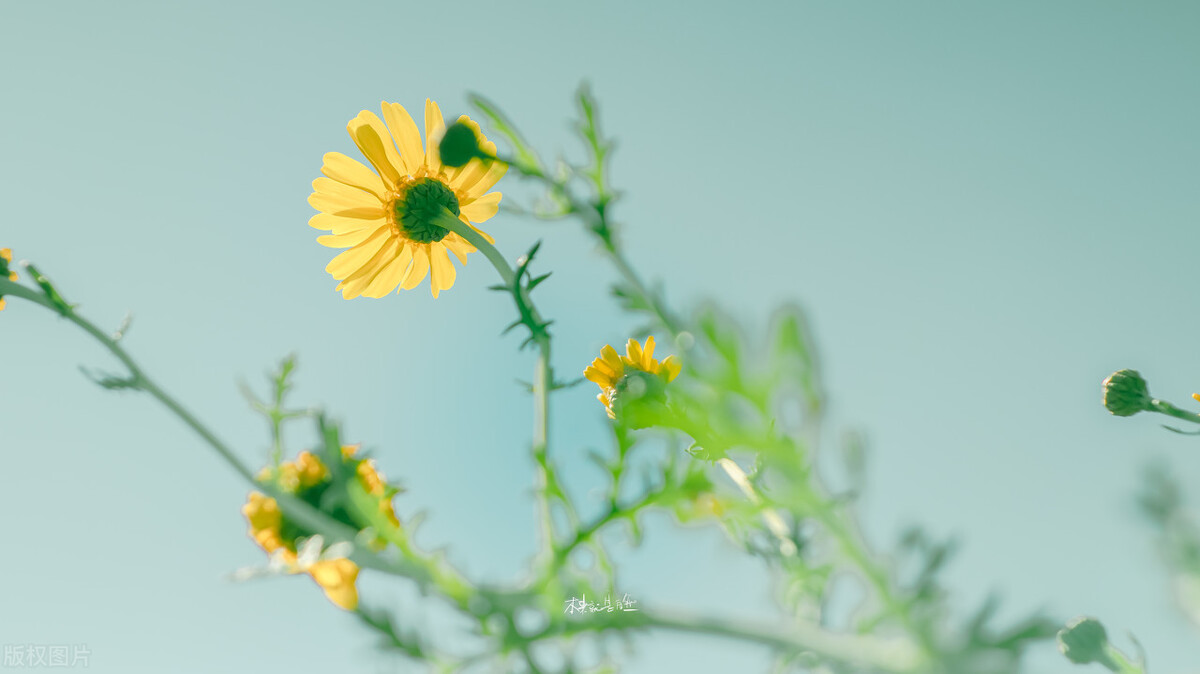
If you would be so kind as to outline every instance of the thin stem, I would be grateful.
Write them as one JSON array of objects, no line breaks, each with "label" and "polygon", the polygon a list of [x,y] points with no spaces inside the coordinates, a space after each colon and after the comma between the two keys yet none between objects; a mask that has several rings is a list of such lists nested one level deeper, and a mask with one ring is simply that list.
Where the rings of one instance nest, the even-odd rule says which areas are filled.
[{"label": "thin stem", "polygon": [[527,177],[544,184],[565,200],[569,207],[567,213],[579,215],[594,235],[600,240],[602,247],[623,279],[654,314],[662,326],[673,338],[677,338],[683,330],[677,319],[673,317],[657,296],[651,293],[632,267],[616,242],[614,229],[608,216],[607,201],[602,205],[583,200],[574,193],[567,181],[560,181],[546,175],[541,171],[503,156],[497,156],[496,160],[506,163]]},{"label": "thin stem", "polygon": [[549,412],[549,392],[552,386],[552,376],[550,364],[551,344],[549,335],[545,330],[545,323],[512,269],[499,250],[471,226],[463,222],[444,207],[436,220],[437,224],[456,233],[483,253],[492,264],[512,294],[522,319],[528,326],[538,349],[534,370],[532,393],[534,401],[534,416],[532,438],[532,452],[537,468],[536,490],[539,519],[542,532],[542,554],[551,558],[555,542],[555,535],[549,500],[551,484],[558,490],[558,482],[548,458]]},{"label": "thin stem", "polygon": [[830,632],[810,623],[799,622],[788,624],[784,630],[761,625],[755,626],[723,619],[654,610],[643,615],[646,626],[678,631],[712,635],[762,644],[784,652],[810,651],[831,660],[891,672],[912,672],[924,661],[921,655],[909,640],[897,638],[887,639],[865,635]]},{"label": "thin stem", "polygon": [[1169,416],[1194,423],[1200,423],[1200,414],[1193,413],[1182,409],[1168,402],[1153,398],[1150,402],[1150,408],[1154,411]]}]

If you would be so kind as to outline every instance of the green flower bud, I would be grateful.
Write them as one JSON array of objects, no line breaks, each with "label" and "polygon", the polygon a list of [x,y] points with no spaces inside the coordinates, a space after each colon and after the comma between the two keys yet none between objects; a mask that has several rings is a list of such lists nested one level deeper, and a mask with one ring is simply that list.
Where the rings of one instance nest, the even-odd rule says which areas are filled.
[{"label": "green flower bud", "polygon": [[1057,637],[1058,646],[1061,653],[1072,662],[1077,664],[1104,663],[1110,661],[1110,657],[1107,652],[1108,642],[1106,631],[1102,624],[1096,619],[1087,617],[1080,617],[1073,620],[1063,629],[1058,632]]},{"label": "green flower bud", "polygon": [[1129,416],[1150,409],[1152,400],[1149,394],[1146,382],[1136,370],[1124,369],[1114,373],[1103,381],[1103,405],[1115,416]]},{"label": "green flower bud", "polygon": [[447,166],[454,167],[464,166],[474,158],[488,158],[487,154],[480,148],[479,141],[475,131],[465,123],[456,122],[447,128],[439,145],[439,152],[442,163]]}]

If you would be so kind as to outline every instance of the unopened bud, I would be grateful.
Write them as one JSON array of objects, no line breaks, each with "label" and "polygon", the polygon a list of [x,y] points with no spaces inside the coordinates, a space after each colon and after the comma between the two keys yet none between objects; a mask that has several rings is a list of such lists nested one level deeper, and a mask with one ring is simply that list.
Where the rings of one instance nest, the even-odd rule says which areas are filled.
[{"label": "unopened bud", "polygon": [[1114,373],[1103,381],[1103,405],[1115,416],[1130,416],[1146,410],[1150,409],[1151,401],[1146,382],[1136,370],[1124,369]]},{"label": "unopened bud", "polygon": [[480,147],[479,140],[474,129],[462,122],[455,122],[446,129],[439,145],[439,153],[441,161],[444,165],[452,167],[462,167],[475,158],[489,158]]},{"label": "unopened bud", "polygon": [[1103,663],[1110,660],[1108,653],[1108,641],[1106,631],[1102,624],[1096,619],[1087,617],[1080,617],[1073,620],[1063,629],[1058,632],[1057,637],[1058,646],[1061,653],[1072,662],[1078,664]]}]

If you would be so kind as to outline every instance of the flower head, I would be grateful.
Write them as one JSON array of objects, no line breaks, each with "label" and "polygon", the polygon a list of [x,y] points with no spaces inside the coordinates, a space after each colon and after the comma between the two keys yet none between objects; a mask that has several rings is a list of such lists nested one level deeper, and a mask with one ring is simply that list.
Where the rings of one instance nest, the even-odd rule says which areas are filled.
[{"label": "flower head", "polygon": [[[313,538],[312,534],[283,515],[275,499],[258,492],[252,492],[241,510],[249,523],[249,536],[289,573],[308,573],[331,601],[343,609],[353,610],[357,607],[358,597],[355,583],[359,569],[353,561],[342,556],[330,556],[308,561],[301,553],[304,542]],[[291,494],[315,507],[322,507],[322,498],[332,483],[329,470],[317,455],[302,451],[294,461],[281,463],[277,468],[266,468],[259,475],[260,480],[274,483],[281,491]],[[346,445],[343,449],[343,461],[353,466],[358,480],[367,493],[378,500],[380,512],[394,525],[400,526],[391,503],[392,490],[370,460],[354,458],[358,447]],[[336,509],[329,515],[354,527],[359,527],[344,510]]]},{"label": "flower head", "polygon": [[1150,409],[1151,401],[1146,382],[1137,371],[1129,369],[1123,369],[1112,374],[1102,382],[1103,398],[1103,405],[1115,416],[1130,416],[1146,410]]},{"label": "flower head", "polygon": [[[626,356],[619,356],[611,345],[604,346],[600,354],[584,372],[585,377],[599,386],[602,391],[597,397],[605,407],[609,417],[615,419],[620,394],[635,393],[638,399],[651,392],[656,384],[660,385],[671,382],[680,372],[681,365],[673,355],[660,362],[652,356],[655,348],[654,336],[648,336],[644,347],[635,339],[630,339],[626,345]],[[655,375],[650,378],[643,375]]]},{"label": "flower head", "polygon": [[[326,153],[322,170],[325,177],[315,179],[308,202],[321,212],[309,220],[312,227],[332,233],[317,238],[320,244],[333,248],[347,248],[328,264],[325,270],[340,282],[337,288],[347,300],[358,297],[383,297],[398,287],[411,290],[429,275],[433,297],[453,286],[457,273],[448,255],[453,254],[463,264],[476,247],[437,222],[446,210],[470,227],[488,220],[498,211],[501,192],[486,193],[507,172],[506,164],[473,159],[458,168],[442,164],[437,145],[446,127],[439,106],[427,98],[424,117],[425,131],[424,144],[415,122],[401,104],[382,102],[383,119],[365,110],[348,123],[348,132],[372,168],[338,152]],[[484,138],[477,123],[464,116],[458,119],[478,136],[482,149],[494,155],[495,145]],[[493,238],[477,229],[490,243]]]},{"label": "flower head", "polygon": [[[9,266],[12,261],[12,253],[10,248],[0,248],[0,277],[6,278],[11,281],[17,281],[18,277],[16,271],[11,271]],[[0,295],[0,310],[4,309],[6,305],[6,300]]]}]

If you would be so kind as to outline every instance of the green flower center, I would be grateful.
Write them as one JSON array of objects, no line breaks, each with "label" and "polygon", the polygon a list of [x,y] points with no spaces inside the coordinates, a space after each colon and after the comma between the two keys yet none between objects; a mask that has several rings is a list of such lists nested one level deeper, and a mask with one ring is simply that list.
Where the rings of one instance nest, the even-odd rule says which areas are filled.
[{"label": "green flower center", "polygon": [[396,224],[407,238],[418,243],[428,243],[440,241],[448,234],[449,230],[434,223],[444,207],[456,216],[460,214],[459,203],[454,193],[445,183],[433,178],[420,178],[408,185],[393,205]]}]

